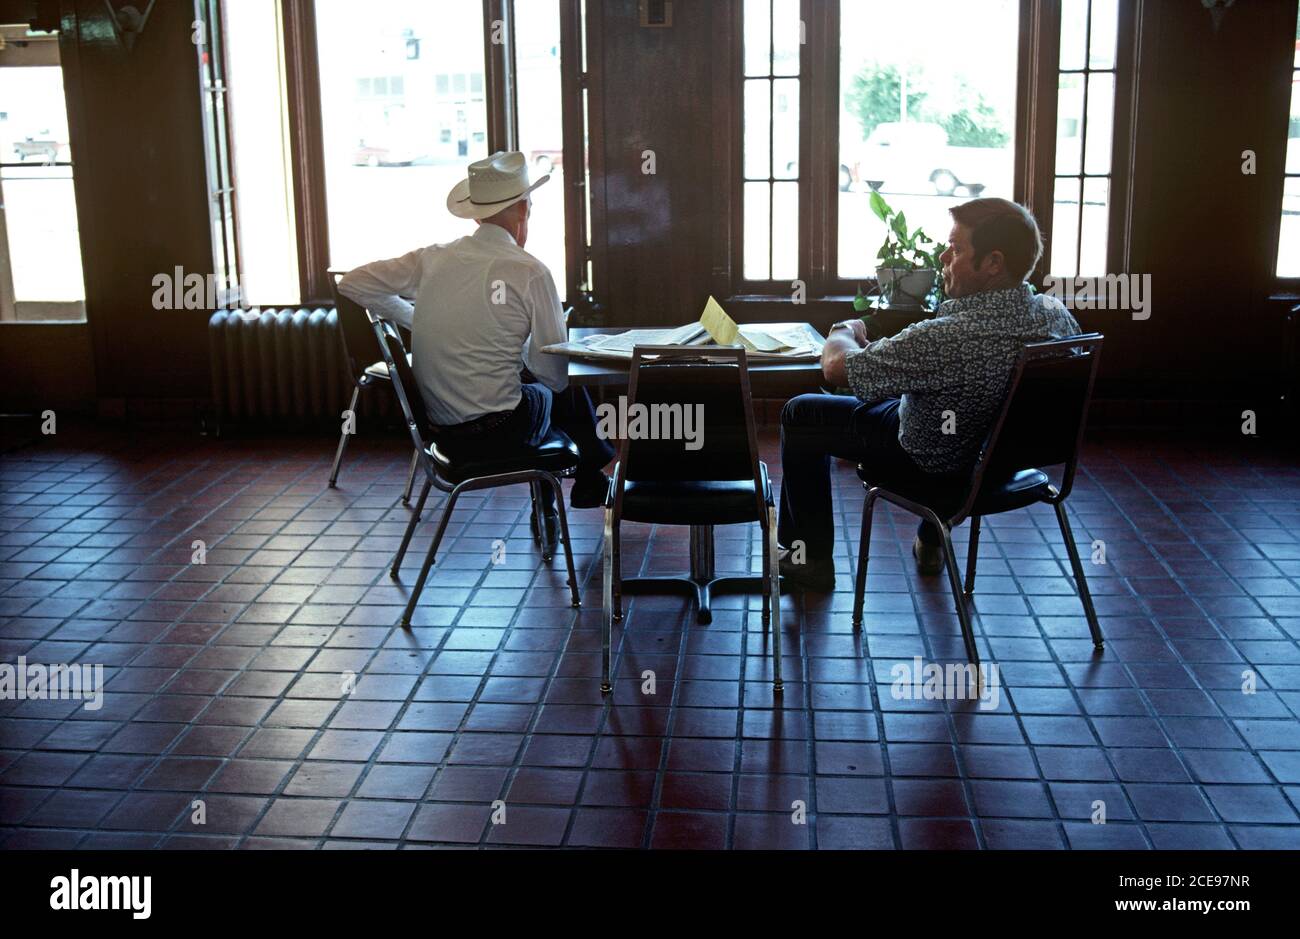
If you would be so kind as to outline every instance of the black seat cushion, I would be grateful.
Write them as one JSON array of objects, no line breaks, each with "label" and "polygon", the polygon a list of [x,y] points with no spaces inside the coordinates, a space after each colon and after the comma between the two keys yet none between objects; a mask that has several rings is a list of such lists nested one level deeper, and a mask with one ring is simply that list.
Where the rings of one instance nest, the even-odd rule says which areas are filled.
[{"label": "black seat cushion", "polygon": [[[760,520],[754,482],[748,479],[735,481],[626,481],[624,487],[621,518],[626,521],[672,525],[718,525],[748,523]],[[771,503],[771,491],[765,467],[760,465],[762,496],[765,504]]]},{"label": "black seat cushion", "polygon": [[566,473],[576,468],[579,461],[578,448],[568,436],[553,429],[538,447],[522,448],[499,454],[483,454],[477,446],[454,440],[440,440],[428,449],[440,477],[453,485],[472,478],[502,475],[535,469],[556,474]]},{"label": "black seat cushion", "polygon": [[1040,501],[1047,495],[1051,482],[1048,475],[1037,469],[1027,469],[1016,472],[1009,477],[991,480],[986,478],[983,484],[972,513],[977,516],[997,514],[1025,507]]},{"label": "black seat cushion", "polygon": [[[873,474],[865,467],[859,466],[858,475],[868,485],[882,488],[910,500],[930,507],[941,517],[947,519],[956,514],[964,505],[969,489],[969,473],[904,479],[886,479]],[[1001,478],[985,478],[971,514],[976,516],[991,515],[1022,508],[1042,500],[1050,485],[1049,476],[1037,469],[1026,469]]]},{"label": "black seat cushion", "polygon": [[869,486],[880,488],[931,508],[943,518],[949,518],[961,509],[969,492],[971,470],[948,474],[915,474],[904,477],[897,477],[860,464],[857,470],[860,479]]}]

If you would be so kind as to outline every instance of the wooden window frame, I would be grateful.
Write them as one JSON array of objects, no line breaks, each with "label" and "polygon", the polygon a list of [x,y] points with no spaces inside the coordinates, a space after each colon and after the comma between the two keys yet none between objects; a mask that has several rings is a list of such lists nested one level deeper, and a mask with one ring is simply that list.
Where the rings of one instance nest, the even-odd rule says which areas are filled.
[{"label": "wooden window frame", "polygon": [[239,237],[238,193],[234,173],[234,136],[232,132],[230,94],[225,46],[226,24],[224,4],[219,0],[194,0],[194,23],[201,23],[205,33],[204,42],[196,44],[200,77],[201,102],[205,110],[203,121],[208,191],[209,230],[214,236],[221,231],[221,242],[212,244],[214,273],[218,280],[218,304],[223,307],[238,305],[242,300],[241,251]]},{"label": "wooden window frame", "polygon": [[[301,306],[331,304],[329,224],[324,156],[323,121],[315,0],[281,0],[284,29],[286,88]],[[488,140],[489,152],[516,148],[518,134],[513,0],[482,0]],[[561,71],[564,165],[585,167],[582,91],[588,86],[580,48],[582,0],[558,0],[561,25]],[[586,266],[591,254],[586,226],[586,180],[580,175],[565,186],[566,283],[571,301],[588,290]],[[493,23],[501,22],[501,42],[493,43]]]},{"label": "wooden window frame", "polygon": [[[750,75],[746,73],[744,45],[744,0],[738,0],[736,7],[737,23],[735,34],[737,43],[733,90],[736,114],[734,211],[737,228],[732,263],[739,279],[739,292],[754,295],[792,293],[791,280],[782,278],[749,279],[745,277],[744,232],[744,195],[747,184],[764,183],[768,190],[768,275],[775,266],[775,193],[777,184],[796,185],[801,208],[806,197],[809,164],[805,144],[811,135],[804,132],[804,109],[814,96],[805,75],[805,69],[809,67],[808,42],[801,45],[798,75],[777,75],[775,69],[776,38],[775,33],[775,3],[769,4],[769,45],[766,73]],[[799,115],[800,137],[798,152],[799,172],[793,177],[778,177],[776,164],[775,99],[777,81],[799,81]],[[768,172],[766,178],[751,178],[746,175],[744,155],[745,137],[744,117],[747,83],[764,80],[768,86]],[[796,279],[804,279],[805,249],[804,214],[799,212],[800,229],[796,251]],[[805,28],[816,0],[800,0],[800,18]]]},{"label": "wooden window frame", "polygon": [[[799,280],[805,285],[807,302],[853,297],[858,288],[874,285],[874,278],[850,279],[838,275],[839,221],[840,37],[842,0],[800,0],[806,38],[801,57]],[[1058,80],[1061,17],[1059,0],[1020,0],[1012,199],[1027,206],[1040,223],[1045,243],[1050,244],[1053,223]],[[743,1],[720,5],[715,28],[725,38],[728,107],[724,145],[729,149],[729,175],[725,266],[715,262],[714,282],[720,288],[725,284],[732,299],[793,302],[789,283],[744,279],[743,144]],[[1107,263],[1111,271],[1125,271],[1135,249],[1130,193],[1134,154],[1138,48],[1137,24],[1149,0],[1119,3]],[[1030,279],[1040,286],[1045,273],[1047,253]]]},{"label": "wooden window frame", "polygon": [[1296,93],[1296,82],[1300,80],[1300,69],[1294,58],[1288,71],[1291,76],[1291,84],[1287,87],[1282,105],[1288,117],[1287,134],[1281,144],[1280,155],[1283,166],[1283,171],[1276,185],[1276,199],[1272,202],[1276,209],[1276,220],[1271,243],[1274,247],[1270,262],[1270,273],[1274,282],[1273,296],[1289,300],[1300,299],[1300,276],[1278,275],[1277,270],[1281,248],[1282,224],[1285,208],[1285,184],[1292,179],[1300,179],[1300,174],[1288,173],[1286,169],[1286,159],[1289,146],[1289,123],[1292,98]]}]

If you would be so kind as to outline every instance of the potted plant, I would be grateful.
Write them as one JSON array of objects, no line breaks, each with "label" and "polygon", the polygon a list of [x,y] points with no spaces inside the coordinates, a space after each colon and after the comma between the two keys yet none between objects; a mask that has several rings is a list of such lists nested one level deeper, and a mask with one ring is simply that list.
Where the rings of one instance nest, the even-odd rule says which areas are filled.
[{"label": "potted plant", "polygon": [[887,236],[877,255],[877,281],[887,309],[920,312],[932,309],[944,299],[942,284],[937,277],[941,266],[939,258],[947,246],[932,239],[920,228],[909,232],[905,214],[892,209],[879,193],[873,191],[869,198],[872,212],[887,225]]}]

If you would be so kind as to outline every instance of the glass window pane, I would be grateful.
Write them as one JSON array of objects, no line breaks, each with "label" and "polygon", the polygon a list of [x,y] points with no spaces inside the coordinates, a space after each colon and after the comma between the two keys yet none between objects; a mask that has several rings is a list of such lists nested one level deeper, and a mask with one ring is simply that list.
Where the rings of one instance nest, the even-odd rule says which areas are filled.
[{"label": "glass window pane", "polygon": [[[65,166],[33,166],[6,168],[0,178],[0,193],[3,197],[0,218],[6,231],[15,302],[84,302],[85,296],[74,191],[72,168]],[[7,73],[36,69],[3,69]]]},{"label": "glass window pane", "polygon": [[1104,175],[1110,173],[1113,133],[1115,81],[1113,72],[1089,75],[1087,134],[1087,147],[1085,170],[1088,174]]},{"label": "glass window pane", "polygon": [[770,159],[771,155],[770,132],[771,84],[767,79],[745,81],[744,162],[744,176],[749,179],[767,179],[770,175]]},{"label": "glass window pane", "polygon": [[1079,272],[1083,276],[1094,277],[1108,273],[1107,256],[1109,209],[1109,178],[1089,178],[1084,180],[1083,193],[1083,220]]},{"label": "glass window pane", "polygon": [[779,179],[797,179],[799,175],[799,126],[800,84],[797,79],[784,79],[773,82],[773,108],[774,176]]},{"label": "glass window pane", "polygon": [[1061,15],[1060,70],[1084,69],[1086,58],[1087,34],[1088,0],[1062,0]]},{"label": "glass window pane", "polygon": [[744,187],[744,279],[749,280],[768,280],[770,276],[770,184],[763,183],[746,183]]},{"label": "glass window pane", "polygon": [[563,160],[562,92],[560,62],[560,0],[528,0],[515,3],[515,22],[519,144],[528,159],[534,179],[551,172],[552,180],[534,194],[527,249],[549,267],[563,299],[566,293],[565,204],[565,168]]},{"label": "glass window pane", "polygon": [[[423,0],[395,0],[369,5],[361,18],[351,0],[316,0],[326,180],[332,266],[347,268],[379,258],[394,257],[420,246],[449,241],[473,232],[473,226],[448,214],[444,208],[447,192],[464,177],[466,164],[486,156],[487,109],[484,92],[473,92],[471,77],[484,75],[483,4],[477,0],[448,0],[434,4]],[[359,99],[353,93],[361,77],[378,73],[402,78],[400,94]],[[409,211],[414,206],[426,206],[428,211]]]},{"label": "glass window pane", "polygon": [[1059,78],[1057,142],[1056,149],[1056,173],[1060,175],[1073,174],[1081,171],[1083,128],[1083,102],[1084,76],[1077,74],[1061,74]]},{"label": "glass window pane", "polygon": [[977,196],[1013,197],[1019,10],[1018,0],[980,0],[979,15],[964,18],[959,31],[934,28],[951,17],[955,5],[949,0],[917,0],[904,4],[880,0],[855,0],[841,4],[840,148],[837,172],[841,189],[839,211],[840,277],[853,278],[871,276],[883,231],[867,204],[871,189],[878,189],[892,207],[905,213],[908,222],[944,242],[951,227],[949,208]]},{"label": "glass window pane", "polygon": [[800,18],[800,0],[773,0],[773,33],[774,61],[773,74],[781,76],[796,76],[800,74],[800,54],[802,46],[803,24]]},{"label": "glass window pane", "polygon": [[0,108],[8,116],[0,125],[0,161],[25,164],[0,170],[0,231],[6,240],[0,251],[7,251],[13,292],[12,301],[23,306],[0,310],[0,318],[33,319],[84,319],[84,283],[72,167],[54,165],[71,161],[61,65],[1,68],[0,73]]},{"label": "glass window pane", "polygon": [[773,239],[772,280],[791,282],[798,276],[798,245],[799,229],[798,206],[798,183],[778,183],[773,186],[772,225]]},{"label": "glass window pane", "polygon": [[1277,270],[1278,277],[1300,277],[1300,178],[1292,177],[1285,179]]},{"label": "glass window pane", "polygon": [[1092,5],[1091,38],[1089,52],[1089,68],[1094,69],[1115,69],[1118,25],[1118,0],[1093,0]]},{"label": "glass window pane", "polygon": [[1300,72],[1295,72],[1293,78],[1290,113],[1289,131],[1286,155],[1286,167],[1285,172],[1289,174],[1300,174]]},{"label": "glass window pane", "polygon": [[1077,260],[1080,182],[1077,178],[1062,178],[1056,179],[1052,231],[1052,242],[1048,247],[1050,257],[1049,270],[1054,276],[1073,277],[1079,273]]},{"label": "glass window pane", "polygon": [[771,54],[771,0],[745,0],[743,13],[744,33],[744,62],[745,74],[755,76],[770,74]]},{"label": "glass window pane", "polygon": [[[231,87],[229,113],[233,143],[233,171],[238,183],[237,199],[240,253],[239,276],[243,303],[248,306],[279,306],[300,303],[299,270],[286,95],[275,6],[260,0],[223,0]],[[369,93],[370,79],[357,79],[353,86]]]}]

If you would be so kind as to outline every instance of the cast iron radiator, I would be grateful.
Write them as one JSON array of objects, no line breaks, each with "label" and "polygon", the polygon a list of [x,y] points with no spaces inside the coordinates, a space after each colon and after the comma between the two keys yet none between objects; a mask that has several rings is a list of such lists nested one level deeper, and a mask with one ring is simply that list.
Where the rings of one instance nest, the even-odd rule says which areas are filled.
[{"label": "cast iron radiator", "polygon": [[[212,400],[217,429],[229,423],[253,423],[307,426],[338,426],[353,389],[352,368],[341,333],[336,309],[219,310],[210,317],[208,334]],[[358,404],[358,417],[388,412],[391,393],[363,394]]]}]

